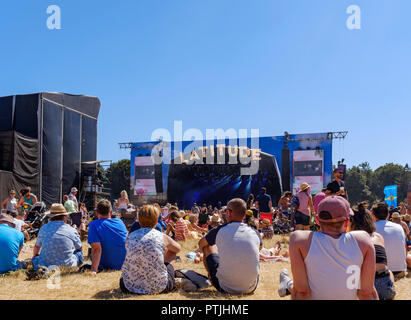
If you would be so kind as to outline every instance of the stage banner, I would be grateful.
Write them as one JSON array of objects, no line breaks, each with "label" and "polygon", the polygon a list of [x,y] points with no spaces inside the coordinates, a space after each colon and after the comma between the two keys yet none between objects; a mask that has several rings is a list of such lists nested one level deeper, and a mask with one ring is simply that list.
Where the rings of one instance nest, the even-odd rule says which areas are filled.
[{"label": "stage banner", "polygon": [[147,156],[143,157],[135,157],[135,172],[134,195],[156,195],[155,172],[154,163],[151,156]]},{"label": "stage banner", "polygon": [[384,188],[385,200],[386,204],[391,207],[392,205],[394,208],[397,207],[397,185],[390,185],[392,186],[387,186]]},{"label": "stage banner", "polygon": [[320,192],[323,187],[324,183],[324,153],[322,149],[318,150],[298,150],[293,152],[293,191],[295,194],[298,190],[300,185],[304,182],[308,183],[311,188],[311,193],[314,194]]}]

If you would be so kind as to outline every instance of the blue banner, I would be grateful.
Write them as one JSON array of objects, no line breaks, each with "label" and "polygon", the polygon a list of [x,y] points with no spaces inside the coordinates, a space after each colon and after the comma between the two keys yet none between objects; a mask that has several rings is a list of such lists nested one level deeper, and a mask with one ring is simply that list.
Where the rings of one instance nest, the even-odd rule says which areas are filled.
[{"label": "blue banner", "polygon": [[393,206],[394,208],[397,207],[397,185],[393,185],[389,186],[386,186],[384,189],[385,197],[385,201],[388,206]]}]

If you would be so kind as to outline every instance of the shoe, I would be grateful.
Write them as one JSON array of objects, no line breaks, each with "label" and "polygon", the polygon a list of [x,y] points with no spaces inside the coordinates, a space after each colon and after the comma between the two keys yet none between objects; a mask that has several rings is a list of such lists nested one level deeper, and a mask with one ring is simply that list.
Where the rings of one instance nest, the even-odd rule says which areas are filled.
[{"label": "shoe", "polygon": [[291,285],[293,280],[290,278],[288,272],[286,268],[284,268],[280,273],[280,281],[278,289],[278,293],[280,297],[283,297],[287,295],[291,294],[288,288]]}]

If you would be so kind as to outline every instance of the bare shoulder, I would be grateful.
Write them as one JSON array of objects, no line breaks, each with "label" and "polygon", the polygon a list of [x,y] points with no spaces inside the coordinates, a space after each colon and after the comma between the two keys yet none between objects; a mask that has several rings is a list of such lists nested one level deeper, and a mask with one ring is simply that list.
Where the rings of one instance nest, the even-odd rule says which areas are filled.
[{"label": "bare shoulder", "polygon": [[309,240],[312,233],[312,231],[302,230],[298,230],[293,232],[290,234],[290,244],[293,244],[304,243]]},{"label": "bare shoulder", "polygon": [[366,232],[361,230],[356,230],[358,231],[351,231],[350,233],[356,240],[359,246],[362,251],[366,250],[371,247],[373,247],[373,244],[371,236]]},{"label": "bare shoulder", "polygon": [[374,232],[373,235],[373,239],[375,243],[375,244],[383,246],[385,246],[384,239],[382,235],[376,232]]}]

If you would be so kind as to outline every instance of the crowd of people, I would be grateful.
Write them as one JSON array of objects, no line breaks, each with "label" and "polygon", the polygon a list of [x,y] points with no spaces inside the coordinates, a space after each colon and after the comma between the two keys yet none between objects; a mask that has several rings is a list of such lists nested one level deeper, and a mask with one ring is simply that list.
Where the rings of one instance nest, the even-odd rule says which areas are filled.
[{"label": "crowd of people", "polygon": [[[203,262],[209,281],[219,292],[233,294],[252,294],[256,289],[260,280],[260,262],[281,258],[290,262],[292,275],[284,268],[279,275],[278,294],[282,297],[289,295],[294,299],[375,299],[390,300],[396,296],[395,281],[404,277],[411,264],[411,254],[407,254],[411,247],[411,207],[401,203],[399,208],[390,208],[384,203],[371,204],[363,202],[351,207],[348,201],[348,193],[342,180],[342,173],[337,169],[334,173],[335,179],[319,193],[312,197],[310,185],[303,182],[295,193],[286,191],[275,207],[264,187],[255,198],[253,194],[247,199],[232,198],[225,206],[220,203],[215,207],[205,204],[199,206],[195,202],[190,210],[180,210],[177,204],[146,204],[136,208],[131,204],[124,190],[112,209],[111,201],[101,200],[96,205],[95,214],[90,218],[82,204],[76,200],[77,189],[73,188],[70,194],[63,197],[63,203],[54,203],[46,213],[47,221],[40,229],[34,246],[32,259],[22,261],[18,259],[25,240],[25,211],[37,201],[29,187],[20,191],[20,199],[16,199],[16,192],[11,190],[8,198],[2,202],[3,212],[0,217],[0,273],[31,268],[35,271],[54,266],[66,266],[95,275],[105,270],[122,270],[118,285],[122,292],[133,294],[154,294],[170,292],[175,288],[176,273],[174,267],[181,251],[181,242],[189,240],[199,241],[194,262]],[[274,248],[268,249],[263,247],[263,239],[272,239],[278,227],[286,222],[291,232],[288,252],[281,254],[281,245],[278,241]],[[85,261],[81,231],[87,232],[90,263]],[[81,224],[76,224],[70,216],[81,211]],[[132,216],[136,217],[129,224],[124,222]]]}]

